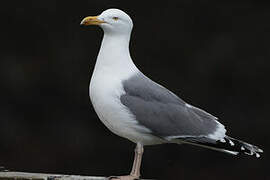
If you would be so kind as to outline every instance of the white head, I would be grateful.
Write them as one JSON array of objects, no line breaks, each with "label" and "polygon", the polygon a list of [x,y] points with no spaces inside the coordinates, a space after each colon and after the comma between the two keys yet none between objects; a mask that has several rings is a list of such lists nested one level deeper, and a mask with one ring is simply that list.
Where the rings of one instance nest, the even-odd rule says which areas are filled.
[{"label": "white head", "polygon": [[118,9],[110,9],[103,11],[100,15],[96,16],[89,16],[85,18],[81,21],[81,25],[97,25],[101,27],[104,31],[104,33],[111,33],[120,35],[125,34],[130,34],[132,30],[133,24],[132,19],[124,12]]}]

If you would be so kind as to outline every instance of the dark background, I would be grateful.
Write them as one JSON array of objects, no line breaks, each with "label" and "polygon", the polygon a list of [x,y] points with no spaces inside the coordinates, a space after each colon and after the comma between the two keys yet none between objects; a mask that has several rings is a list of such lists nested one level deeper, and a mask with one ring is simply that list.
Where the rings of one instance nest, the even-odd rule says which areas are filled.
[{"label": "dark background", "polygon": [[220,118],[220,122],[226,125],[228,134],[262,147],[265,152],[260,159],[248,156],[233,156],[200,148],[184,145],[162,145],[146,147],[142,167],[143,177],[163,179],[167,180],[184,179],[194,180],[201,179],[213,180],[269,179],[269,132],[269,112],[270,26],[270,5],[259,1],[194,1],[190,0],[176,1],[139,1],[132,3],[126,1],[92,0],[63,1],[43,0],[28,1],[12,0],[1,2],[0,13],[1,19],[0,36],[1,40],[0,61],[0,164],[12,170],[104,176],[124,174],[128,173],[132,165],[134,144],[111,133],[99,120],[92,107],[88,95],[88,86],[102,38],[102,30],[97,27],[80,27],[79,24],[83,17],[90,15],[97,15],[107,8],[116,7],[125,11],[133,18],[134,28],[131,40],[131,54],[138,67],[147,75],[171,90],[188,102],[204,109]]}]

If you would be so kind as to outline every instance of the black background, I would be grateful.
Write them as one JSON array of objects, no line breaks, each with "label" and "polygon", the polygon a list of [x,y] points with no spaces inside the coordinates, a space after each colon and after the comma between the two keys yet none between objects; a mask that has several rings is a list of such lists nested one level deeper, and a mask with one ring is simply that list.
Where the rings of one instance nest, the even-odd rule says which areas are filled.
[{"label": "black background", "polygon": [[266,172],[269,168],[269,95],[270,21],[270,5],[259,1],[194,1],[190,0],[174,1],[143,1],[139,2],[95,0],[59,1],[48,0],[44,1],[39,0],[31,1],[10,0],[1,3],[1,19],[0,82],[1,86],[0,105],[0,164],[13,170],[24,171],[108,176],[129,173],[132,164],[134,144],[111,133],[98,119],[90,103],[88,95],[88,86],[102,38],[102,30],[97,27],[80,27],[79,24],[83,17],[90,15],[97,15],[107,8],[115,7],[124,10],[133,18],[134,26],[130,49],[134,62],[148,76],[171,90],[191,104],[198,106],[219,117],[220,121],[227,126],[228,134],[262,147],[265,152],[260,159],[247,156],[233,156],[200,148],[184,145],[162,145],[146,147],[142,167],[143,177],[163,179],[207,179],[211,180],[236,179],[269,179],[270,175]]}]

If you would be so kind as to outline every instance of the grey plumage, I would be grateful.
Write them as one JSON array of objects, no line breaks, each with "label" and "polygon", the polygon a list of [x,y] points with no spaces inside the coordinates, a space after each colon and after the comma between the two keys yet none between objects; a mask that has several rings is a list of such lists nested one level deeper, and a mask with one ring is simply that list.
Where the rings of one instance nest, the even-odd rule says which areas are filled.
[{"label": "grey plumage", "polygon": [[84,18],[81,24],[88,25],[99,25],[104,31],[104,36],[95,67],[90,83],[90,98],[97,113],[100,119],[111,131],[120,136],[128,139],[137,144],[135,151],[135,156],[132,170],[129,176],[121,176],[115,179],[139,179],[140,175],[140,168],[143,150],[143,145],[153,145],[161,143],[185,143],[204,147],[236,155],[240,152],[250,155],[255,154],[258,158],[262,150],[255,146],[226,136],[226,131],[224,126],[217,121],[217,118],[206,112],[187,103],[165,88],[154,82],[141,73],[132,61],[129,50],[129,41],[133,25],[132,20],[125,12],[117,9],[110,9],[105,11],[98,16],[92,16]]},{"label": "grey plumage", "polygon": [[144,126],[151,130],[154,135],[159,137],[166,138],[170,136],[194,137],[199,136],[206,136],[215,132],[218,126],[217,118],[202,110],[193,106],[189,105],[170,91],[151,80],[141,73],[139,72],[123,82],[122,81],[125,92],[120,98],[121,102],[129,109],[139,123]]},{"label": "grey plumage", "polygon": [[225,128],[224,131],[224,139],[214,139],[209,137],[210,134],[214,134],[221,125],[214,116],[200,109],[188,104],[170,91],[151,80],[140,72],[122,82],[125,93],[120,97],[121,103],[127,107],[130,112],[134,115],[139,124],[151,130],[152,134],[163,139],[173,142],[184,143],[205,147],[211,149],[236,155],[236,154],[241,153],[251,155],[255,154],[257,158],[260,157],[260,153],[264,152],[260,148],[240,140],[235,139],[225,135]]}]

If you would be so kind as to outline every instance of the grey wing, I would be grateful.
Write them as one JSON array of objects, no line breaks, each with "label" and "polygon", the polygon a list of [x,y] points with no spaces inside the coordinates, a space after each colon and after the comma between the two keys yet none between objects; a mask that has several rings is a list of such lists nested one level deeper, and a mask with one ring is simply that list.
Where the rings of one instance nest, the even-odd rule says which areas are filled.
[{"label": "grey wing", "polygon": [[148,78],[141,73],[139,73],[126,80],[123,82],[123,86],[125,93],[120,98],[122,104],[126,106],[140,124],[151,130],[152,134],[165,139],[175,138],[196,137],[209,137],[213,139],[217,130],[222,127],[224,130],[219,138],[223,138],[225,134],[224,126],[217,121],[217,118],[202,110],[188,104],[171,92]]}]

